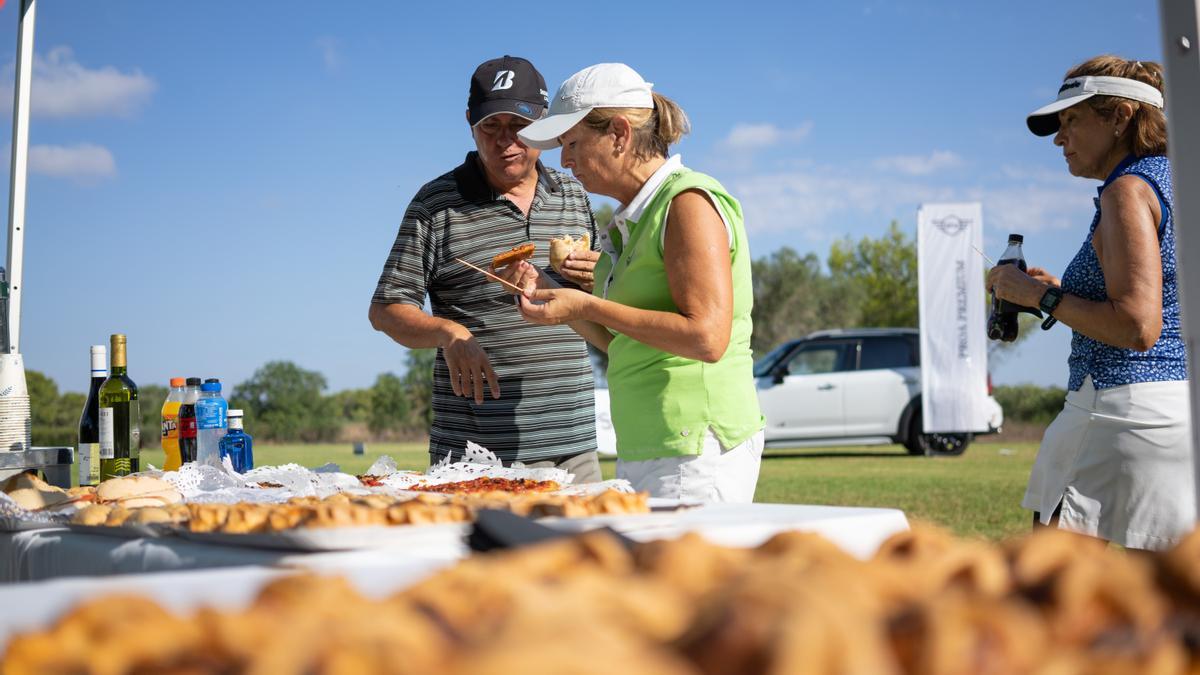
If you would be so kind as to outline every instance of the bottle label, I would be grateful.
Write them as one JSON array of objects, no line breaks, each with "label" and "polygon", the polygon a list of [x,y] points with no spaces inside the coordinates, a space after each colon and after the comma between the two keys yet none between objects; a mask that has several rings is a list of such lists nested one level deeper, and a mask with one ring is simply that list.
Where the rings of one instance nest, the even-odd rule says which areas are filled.
[{"label": "bottle label", "polygon": [[78,479],[80,485],[95,485],[99,483],[100,471],[100,443],[80,443],[77,448],[76,459],[78,466]]},{"label": "bottle label", "polygon": [[167,439],[178,438],[178,423],[176,417],[163,417],[161,425],[161,435],[162,439]]},{"label": "bottle label", "polygon": [[199,430],[223,429],[227,427],[227,408],[219,403],[205,405],[197,404],[196,409],[196,414],[197,426]]},{"label": "bottle label", "polygon": [[100,429],[99,436],[99,450],[101,459],[113,459],[115,455],[113,408],[109,407],[103,407],[99,409],[99,425]]},{"label": "bottle label", "polygon": [[131,457],[138,457],[140,450],[140,441],[141,437],[140,426],[140,402],[135,398],[129,402],[129,411],[130,441],[129,450]]},{"label": "bottle label", "polygon": [[184,417],[182,416],[177,419],[178,431],[178,437],[181,439],[195,439],[197,436],[197,420],[194,416],[190,417]]}]

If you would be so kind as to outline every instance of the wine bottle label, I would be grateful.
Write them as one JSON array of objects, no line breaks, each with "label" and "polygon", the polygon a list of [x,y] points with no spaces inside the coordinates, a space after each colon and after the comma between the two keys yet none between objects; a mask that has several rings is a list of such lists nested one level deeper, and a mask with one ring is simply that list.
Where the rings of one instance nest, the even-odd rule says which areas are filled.
[{"label": "wine bottle label", "polygon": [[100,467],[99,443],[82,443],[77,446],[76,460],[78,467],[78,479],[80,485],[95,485],[99,483]]},{"label": "wine bottle label", "polygon": [[99,423],[100,431],[99,435],[100,459],[114,459],[115,453],[113,409],[110,407],[99,408]]}]

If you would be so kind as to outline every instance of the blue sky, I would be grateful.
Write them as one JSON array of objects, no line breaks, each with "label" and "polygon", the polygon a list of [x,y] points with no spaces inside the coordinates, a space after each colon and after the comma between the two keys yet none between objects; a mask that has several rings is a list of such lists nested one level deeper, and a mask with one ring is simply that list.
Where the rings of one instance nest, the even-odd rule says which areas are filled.
[{"label": "blue sky", "polygon": [[[472,143],[463,115],[470,73],[479,62],[507,53],[532,59],[553,89],[572,72],[596,62],[625,61],[685,108],[695,129],[678,147],[686,163],[720,179],[744,203],[754,256],[785,245],[825,257],[834,238],[880,235],[893,218],[914,234],[916,207],[923,201],[978,199],[984,203],[986,249],[998,255],[1008,232],[1023,232],[1028,261],[1060,272],[1083,240],[1091,215],[1094,183],[1069,177],[1057,147],[1026,132],[1024,115],[1052,98],[1067,68],[1099,52],[1160,61],[1157,3],[1148,0],[984,3],[962,2],[690,3],[686,12],[668,3],[573,3],[531,6],[496,4],[470,9],[455,3],[288,3],[72,2],[41,0],[38,15],[22,345],[27,367],[48,373],[67,391],[86,387],[89,346],[118,331],[129,334],[130,372],[138,383],[164,383],[172,375],[216,376],[237,384],[270,359],[288,359],[325,374],[332,390],[369,386],[379,372],[403,370],[404,350],[369,327],[365,310],[405,206],[421,184],[458,164]],[[1064,384],[1070,332],[1060,327],[1030,339],[991,369],[996,383]],[[0,9],[0,100],[10,101],[17,13],[15,0]],[[558,166],[557,150],[543,159]]]}]

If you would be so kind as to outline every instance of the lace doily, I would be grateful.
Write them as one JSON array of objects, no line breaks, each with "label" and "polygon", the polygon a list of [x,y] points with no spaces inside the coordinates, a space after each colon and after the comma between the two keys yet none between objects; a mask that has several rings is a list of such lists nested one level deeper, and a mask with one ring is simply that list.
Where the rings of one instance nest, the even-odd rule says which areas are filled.
[{"label": "lace doily", "polygon": [[609,490],[614,490],[625,493],[631,493],[635,492],[632,485],[628,480],[622,479],[612,479],[603,481],[564,486],[558,493],[558,494],[577,496],[592,496],[604,493]]}]

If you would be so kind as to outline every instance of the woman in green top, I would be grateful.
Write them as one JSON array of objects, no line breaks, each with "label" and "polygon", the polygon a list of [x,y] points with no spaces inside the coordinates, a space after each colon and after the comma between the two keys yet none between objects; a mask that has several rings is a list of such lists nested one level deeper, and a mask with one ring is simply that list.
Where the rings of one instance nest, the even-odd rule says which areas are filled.
[{"label": "woman in green top", "polygon": [[[655,496],[692,500],[752,502],[763,444],[763,423],[754,386],[750,343],[752,298],[750,260],[741,207],[714,178],[689,170],[666,150],[689,129],[685,113],[624,64],[601,64],[582,70],[566,80],[553,98],[548,116],[526,127],[518,136],[528,146],[545,149],[562,145],[561,161],[589,191],[616,198],[622,205],[606,232],[599,233],[600,257],[594,263],[594,294],[559,287],[525,262],[507,273],[526,288],[519,307],[526,320],[539,323],[568,323],[590,342],[608,353],[612,419],[618,443],[618,476]],[[586,271],[593,264],[587,255],[566,264]]]}]

